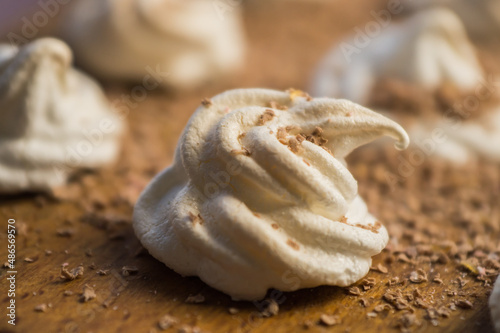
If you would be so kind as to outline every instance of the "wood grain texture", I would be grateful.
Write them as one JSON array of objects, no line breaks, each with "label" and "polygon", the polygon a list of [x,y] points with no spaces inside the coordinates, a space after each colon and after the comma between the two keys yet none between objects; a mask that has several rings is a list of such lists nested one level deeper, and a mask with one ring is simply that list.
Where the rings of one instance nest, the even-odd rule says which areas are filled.
[{"label": "wood grain texture", "polygon": [[[486,287],[471,274],[462,270],[454,259],[446,263],[407,263],[391,260],[392,253],[386,251],[374,258],[374,265],[382,264],[389,269],[387,274],[371,271],[366,278],[374,278],[375,286],[360,296],[350,295],[346,288],[322,287],[287,293],[271,290],[270,294],[279,304],[279,314],[269,318],[261,318],[264,302],[234,302],[227,296],[209,287],[195,277],[181,277],[144,252],[134,235],[130,224],[133,203],[151,177],[171,162],[177,139],[189,117],[204,97],[209,97],[227,89],[241,87],[299,88],[306,89],[315,63],[341,36],[370,19],[370,11],[378,4],[367,0],[327,4],[278,1],[266,5],[261,1],[245,5],[245,18],[250,46],[246,69],[235,76],[190,93],[152,92],[145,101],[131,109],[127,117],[129,128],[124,137],[124,149],[117,164],[96,172],[82,171],[74,175],[66,187],[57,191],[55,197],[28,194],[0,197],[0,259],[6,258],[6,222],[10,217],[17,220],[17,326],[6,325],[4,309],[0,318],[0,332],[160,332],[158,321],[167,313],[179,321],[167,332],[177,332],[184,325],[195,326],[206,332],[396,332],[408,330],[414,332],[493,332],[486,300],[492,287]],[[426,301],[433,306],[447,305],[465,297],[472,300],[473,308],[450,311],[449,318],[440,317],[435,323],[425,318],[428,311],[412,304],[417,321],[408,327],[401,326],[401,318],[410,311],[391,308],[370,319],[369,314],[380,304],[388,304],[381,298],[389,290],[413,294],[417,288],[426,296]],[[396,226],[403,225],[404,216],[396,214],[392,217],[384,212],[398,209],[396,198],[411,196],[410,189],[402,188],[381,201],[379,188],[360,181],[361,189],[372,211],[379,216],[397,233]],[[463,237],[472,242],[475,236],[461,233],[445,215],[442,221],[435,221],[441,229],[443,239],[458,243]],[[419,267],[428,272],[429,281],[419,284],[410,283],[388,287],[387,282],[395,276],[405,281]],[[378,170],[373,163],[367,168],[361,151],[351,159],[354,175],[365,180],[365,173],[373,171],[376,179]],[[83,263],[84,275],[72,281],[65,281],[60,278],[60,268],[65,262],[70,270]],[[1,283],[0,308],[5,309],[8,301],[6,294],[6,268],[0,271]],[[337,315],[340,323],[331,327],[318,324],[321,314]],[[87,302],[80,302],[83,285],[91,286],[98,297]],[[130,91],[131,87],[107,89],[109,98],[115,101]],[[185,303],[187,296],[202,294],[206,300],[198,305]],[[122,275],[122,266],[136,266],[139,272],[126,276]],[[432,281],[438,272],[445,283],[441,284]],[[48,305],[45,312],[34,311],[41,304]],[[457,276],[468,282],[462,287],[458,285]],[[458,203],[451,193],[447,205]],[[389,171],[396,172],[397,165],[387,165]],[[499,237],[498,228],[491,231],[492,237]],[[494,193],[492,205],[498,201],[498,193]],[[366,307],[360,303],[361,297],[369,302]],[[229,308],[237,308],[237,313],[229,314]],[[450,290],[459,291],[458,295],[448,295]],[[412,240],[406,239],[404,246],[411,246]],[[107,271],[107,275],[98,275],[99,270]]]}]

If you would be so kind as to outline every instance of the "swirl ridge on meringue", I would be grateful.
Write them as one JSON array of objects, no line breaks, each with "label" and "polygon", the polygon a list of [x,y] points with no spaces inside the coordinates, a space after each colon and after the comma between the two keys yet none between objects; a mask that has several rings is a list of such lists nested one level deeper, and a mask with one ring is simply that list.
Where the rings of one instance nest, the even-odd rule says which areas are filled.
[{"label": "swirl ridge on meringue", "polygon": [[[407,147],[409,140],[405,131],[393,121],[349,101],[325,98],[313,99],[297,91],[283,92],[261,89],[242,89],[225,92],[200,106],[189,122],[178,143],[174,164],[155,177],[139,198],[134,211],[134,229],[139,239],[152,255],[182,275],[196,275],[211,286],[228,294],[235,299],[253,300],[263,298],[270,287],[285,291],[322,285],[348,286],[363,277],[369,270],[372,256],[380,252],[388,241],[387,231],[367,210],[366,205],[357,193],[357,183],[346,167],[344,157],[357,147],[385,135],[395,138],[399,148]],[[299,277],[300,282],[288,278],[290,274]]]}]

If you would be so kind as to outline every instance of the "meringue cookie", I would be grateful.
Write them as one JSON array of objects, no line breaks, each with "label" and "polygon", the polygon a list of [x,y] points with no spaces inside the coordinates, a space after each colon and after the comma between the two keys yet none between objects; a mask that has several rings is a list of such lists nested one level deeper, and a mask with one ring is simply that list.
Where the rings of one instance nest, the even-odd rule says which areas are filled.
[{"label": "meringue cookie", "polygon": [[[314,95],[347,98],[359,103],[368,104],[376,83],[383,79],[397,79],[428,91],[432,92],[443,86],[450,86],[464,94],[456,103],[461,105],[475,103],[483,107],[485,87],[492,94],[492,84],[487,82],[476,55],[474,47],[469,40],[461,22],[455,14],[448,9],[436,8],[415,13],[405,21],[393,24],[382,31],[382,35],[371,40],[370,44],[348,58],[344,57],[341,45],[325,58],[318,68],[314,83]],[[416,144],[429,140],[435,131],[441,131],[445,140],[433,143],[433,150],[426,153],[442,157],[458,164],[462,164],[481,155],[489,159],[500,161],[499,135],[500,131],[500,108],[486,112],[478,119],[457,123],[445,117],[428,119],[420,116],[409,129],[412,140]]]},{"label": "meringue cookie", "polygon": [[90,78],[71,67],[72,55],[67,45],[57,39],[46,38],[35,41],[21,48],[4,45],[0,46],[0,192],[15,192],[29,190],[47,190],[63,183],[72,167],[94,167],[111,161],[117,154],[118,148],[117,139],[121,126],[119,119],[112,111],[98,85]]},{"label": "meringue cookie", "polygon": [[242,66],[245,46],[240,13],[238,6],[220,13],[211,1],[199,0],[85,0],[77,3],[65,17],[60,34],[74,50],[77,63],[96,75],[105,79],[142,81],[147,74],[153,75],[158,83],[179,88],[188,88],[198,85],[203,81],[213,79],[222,74],[229,73]]},{"label": "meringue cookie", "polygon": [[460,18],[470,36],[476,40],[485,40],[493,38],[497,38],[500,31],[500,2],[497,0],[424,0],[420,1],[404,0],[402,3],[402,7],[410,11],[420,10],[424,8],[428,8],[432,6],[445,6],[453,10]]},{"label": "meringue cookie", "polygon": [[327,96],[346,98],[361,104],[367,103],[373,88],[380,78],[395,78],[432,90],[445,84],[449,84],[463,91],[473,90],[484,75],[474,49],[459,18],[450,10],[442,8],[420,11],[400,23],[394,23],[381,30],[381,34],[370,40],[366,47],[357,46],[356,37],[335,47],[320,64],[315,75],[312,92],[314,96]]},{"label": "meringue cookie", "polygon": [[312,100],[296,90],[289,93],[262,89],[242,89],[225,92],[200,106],[190,120],[178,143],[174,164],[156,176],[141,195],[135,207],[133,223],[136,235],[152,255],[180,274],[198,276],[209,285],[237,299],[252,300],[263,298],[269,288],[289,291],[322,285],[348,286],[361,278],[369,271],[372,256],[382,251],[388,240],[387,230],[367,211],[367,206],[357,194],[357,183],[346,167],[344,157],[357,147],[384,135],[398,139],[398,148],[405,148],[409,143],[407,134],[399,125],[384,117],[349,101],[324,98]]},{"label": "meringue cookie", "polygon": [[489,305],[491,313],[491,317],[493,322],[494,328],[497,333],[500,333],[500,277],[498,277],[495,283],[493,291],[489,299]]}]

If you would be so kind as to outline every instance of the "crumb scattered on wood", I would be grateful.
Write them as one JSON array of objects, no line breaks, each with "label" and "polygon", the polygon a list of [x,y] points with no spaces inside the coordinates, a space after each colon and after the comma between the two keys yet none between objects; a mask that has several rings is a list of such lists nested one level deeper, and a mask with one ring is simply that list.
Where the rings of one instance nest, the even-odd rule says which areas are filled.
[{"label": "crumb scattered on wood", "polygon": [[91,300],[96,298],[97,296],[94,289],[90,286],[86,284],[83,287],[80,299],[81,302],[87,302]]},{"label": "crumb scattered on wood", "polygon": [[47,304],[43,303],[44,304],[40,304],[36,306],[35,306],[34,310],[37,312],[45,312],[49,309],[48,308]]},{"label": "crumb scattered on wood", "polygon": [[73,236],[75,232],[76,231],[72,228],[61,228],[56,230],[56,235],[60,237],[64,237],[69,238]]},{"label": "crumb scattered on wood", "polygon": [[139,269],[135,266],[123,266],[121,272],[122,276],[128,276],[133,275],[138,273]]},{"label": "crumb scattered on wood", "polygon": [[261,315],[264,317],[271,317],[277,315],[279,312],[279,306],[277,302],[273,299],[267,299],[266,301],[267,303],[266,307],[261,311]]},{"label": "crumb scattered on wood", "polygon": [[341,323],[340,317],[336,315],[334,315],[322,314],[320,317],[320,323],[325,326],[332,326],[337,325]]},{"label": "crumb scattered on wood", "polygon": [[64,280],[71,281],[83,276],[84,270],[84,269],[83,265],[80,265],[70,271],[67,269],[68,263],[63,263],[65,264],[61,265],[61,269],[60,274],[61,272],[61,278]]},{"label": "crumb scattered on wood", "polygon": [[174,317],[170,315],[163,315],[158,321],[158,327],[162,330],[166,330],[172,327],[178,323],[178,320]]},{"label": "crumb scattered on wood", "polygon": [[387,267],[386,267],[379,263],[377,266],[373,267],[370,268],[370,270],[379,272],[383,274],[387,274],[388,272],[388,271]]},{"label": "crumb scattered on wood", "polygon": [[195,295],[190,295],[186,298],[185,303],[196,304],[202,303],[205,302],[205,297],[201,294],[197,294]]}]

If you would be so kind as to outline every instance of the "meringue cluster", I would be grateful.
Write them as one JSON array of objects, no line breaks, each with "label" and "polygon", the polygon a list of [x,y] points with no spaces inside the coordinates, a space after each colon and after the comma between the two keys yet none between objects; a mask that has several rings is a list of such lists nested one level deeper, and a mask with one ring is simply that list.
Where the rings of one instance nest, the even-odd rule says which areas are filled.
[{"label": "meringue cluster", "polygon": [[[355,102],[370,106],[371,99],[382,90],[377,86],[386,80],[391,80],[428,93],[429,99],[441,89],[459,92],[457,97],[450,106],[442,107],[441,113],[445,116],[432,119],[424,116],[416,118],[409,130],[414,143],[418,144],[433,136],[433,132],[437,130],[444,133],[445,141],[439,143],[433,153],[458,163],[464,163],[478,156],[500,161],[500,113],[500,103],[493,103],[498,92],[495,83],[496,79],[490,73],[486,74],[478,58],[477,50],[470,40],[462,19],[449,8],[431,6],[427,9],[417,10],[421,5],[415,4],[408,17],[399,22],[394,22],[380,29],[380,33],[375,36],[364,36],[365,41],[360,45],[361,38],[357,35],[337,45],[333,49],[318,66],[313,82],[312,92],[314,96],[327,96],[350,99]],[[403,107],[393,117],[413,113]],[[389,111],[384,107],[374,106],[379,112]],[[467,1],[456,1],[456,6]],[[455,120],[457,114],[463,119]],[[483,5],[489,1],[479,1]],[[392,94],[384,90],[384,94]]]},{"label": "meringue cluster", "polygon": [[76,167],[94,167],[112,161],[119,151],[117,140],[122,128],[121,122],[111,108],[97,83],[84,74],[71,67],[72,54],[67,45],[56,39],[47,38],[37,40],[21,48],[8,45],[0,45],[0,192],[45,191],[64,183],[70,171]]},{"label": "meringue cluster", "polygon": [[178,143],[174,164],[158,175],[144,191],[136,204],[134,214],[134,228],[137,236],[152,255],[182,275],[197,275],[205,282],[237,299],[251,300],[263,298],[270,287],[288,291],[321,285],[347,286],[357,281],[369,271],[372,257],[384,248],[388,240],[387,230],[367,210],[366,205],[357,193],[357,183],[348,170],[344,159],[353,149],[384,135],[397,139],[397,148],[405,148],[409,142],[406,132],[395,122],[349,101],[324,98],[312,99],[300,91],[283,92],[260,89],[244,89],[229,91],[204,101],[190,120]]}]

